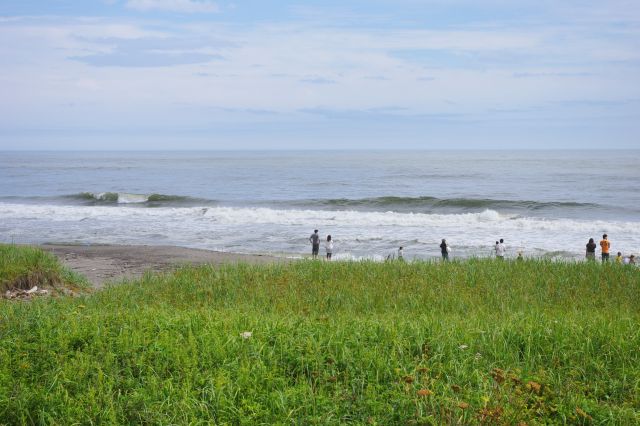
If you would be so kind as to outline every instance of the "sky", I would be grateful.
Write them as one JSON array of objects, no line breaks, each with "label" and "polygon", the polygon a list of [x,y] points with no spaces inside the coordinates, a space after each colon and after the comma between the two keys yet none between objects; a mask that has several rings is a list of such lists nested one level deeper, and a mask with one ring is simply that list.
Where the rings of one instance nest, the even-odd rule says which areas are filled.
[{"label": "sky", "polygon": [[337,149],[640,149],[640,3],[636,0],[327,0],[323,1],[95,0],[25,0],[0,2],[0,150],[112,150]]}]

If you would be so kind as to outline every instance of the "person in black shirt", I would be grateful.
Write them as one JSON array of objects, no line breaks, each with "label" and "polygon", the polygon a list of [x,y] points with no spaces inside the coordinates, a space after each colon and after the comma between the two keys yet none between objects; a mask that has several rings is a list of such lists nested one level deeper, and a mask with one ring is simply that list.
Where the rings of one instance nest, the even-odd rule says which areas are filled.
[{"label": "person in black shirt", "polygon": [[593,238],[592,239],[591,237],[586,245],[586,259],[589,260],[595,260],[595,256],[596,244]]},{"label": "person in black shirt", "polygon": [[443,258],[443,261],[448,261],[449,249],[445,239],[442,239],[442,241],[440,245],[442,258]]}]

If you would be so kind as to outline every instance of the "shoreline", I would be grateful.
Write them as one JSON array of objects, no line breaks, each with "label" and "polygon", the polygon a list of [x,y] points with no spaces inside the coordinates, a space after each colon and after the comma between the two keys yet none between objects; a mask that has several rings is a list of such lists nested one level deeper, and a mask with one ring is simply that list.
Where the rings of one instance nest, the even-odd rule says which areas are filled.
[{"label": "shoreline", "polygon": [[[169,272],[184,265],[218,265],[240,263],[256,264],[287,263],[309,258],[303,255],[293,256],[270,254],[251,254],[226,252],[197,248],[192,248],[169,245],[92,244],[88,245],[73,243],[42,243],[25,245],[39,248],[56,256],[63,265],[73,271],[85,277],[93,289],[99,289],[110,283],[115,283],[125,280],[132,280],[140,278],[147,272],[158,273]],[[440,256],[435,256],[431,259],[422,259],[428,261],[441,261]],[[572,259],[579,262],[585,259]],[[407,258],[408,263],[415,260]],[[508,259],[515,260],[515,256]]]},{"label": "shoreline", "polygon": [[88,245],[57,243],[46,243],[33,246],[54,254],[62,264],[75,272],[85,276],[93,288],[102,288],[109,283],[113,283],[128,279],[136,279],[142,276],[147,272],[166,272],[185,265],[201,265],[206,264],[219,265],[233,263],[242,263],[257,264],[291,262],[290,258],[266,255],[231,253],[175,246],[94,244]]}]

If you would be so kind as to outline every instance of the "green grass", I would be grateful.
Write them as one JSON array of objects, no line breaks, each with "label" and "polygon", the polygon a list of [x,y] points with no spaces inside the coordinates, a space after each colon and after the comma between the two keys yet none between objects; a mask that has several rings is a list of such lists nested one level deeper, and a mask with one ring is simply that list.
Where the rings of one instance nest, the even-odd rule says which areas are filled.
[{"label": "green grass", "polygon": [[4,293],[7,289],[29,289],[35,286],[46,288],[60,288],[64,287],[77,288],[86,287],[87,283],[84,278],[61,266],[55,256],[35,247],[0,244],[0,292]]},{"label": "green grass", "polygon": [[[0,302],[0,422],[11,424],[347,424],[602,424],[640,424],[640,269],[594,263],[568,264],[543,261],[504,262],[473,260],[458,263],[359,263],[302,261],[284,265],[183,268],[172,274],[144,278],[80,298],[37,300],[29,304]],[[248,340],[239,336],[245,330],[254,333]]]}]

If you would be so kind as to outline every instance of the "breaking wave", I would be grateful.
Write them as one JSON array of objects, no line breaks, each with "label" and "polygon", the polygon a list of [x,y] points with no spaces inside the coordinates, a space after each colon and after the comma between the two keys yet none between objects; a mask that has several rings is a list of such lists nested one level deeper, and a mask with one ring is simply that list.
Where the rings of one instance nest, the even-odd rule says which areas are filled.
[{"label": "breaking wave", "polygon": [[553,217],[563,217],[563,211],[570,215],[578,211],[582,214],[608,211],[608,207],[592,203],[557,201],[539,201],[472,198],[440,198],[428,196],[414,197],[387,196],[364,198],[307,199],[295,200],[262,200],[224,201],[180,195],[171,195],[158,193],[144,194],[121,192],[81,192],[76,194],[48,197],[0,197],[0,201],[17,202],[23,201],[29,204],[67,204],[89,206],[187,207],[220,207],[218,206],[268,208],[296,210],[345,211],[413,213],[436,214],[479,213],[489,210],[507,214],[514,214],[524,216],[544,216],[548,213]]},{"label": "breaking wave", "polygon": [[352,199],[343,198],[335,199],[299,201],[299,205],[312,205],[329,208],[374,210],[379,209],[403,211],[430,212],[441,210],[461,210],[465,211],[491,209],[495,210],[532,211],[550,209],[583,208],[590,209],[600,207],[598,204],[573,202],[552,202],[517,200],[483,199],[465,198],[454,198],[446,199],[428,196],[414,197],[383,196],[370,198]]},{"label": "breaking wave", "polygon": [[103,192],[99,193],[87,192],[81,192],[81,193],[65,196],[65,199],[78,201],[85,205],[134,204],[143,204],[149,206],[191,206],[199,204],[205,204],[209,205],[216,202],[212,200],[205,200],[186,196],[170,195],[154,193],[152,194],[139,194],[115,192]]}]

